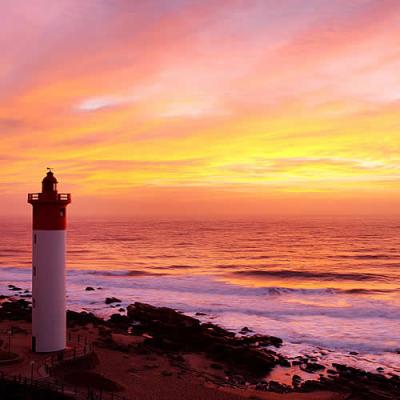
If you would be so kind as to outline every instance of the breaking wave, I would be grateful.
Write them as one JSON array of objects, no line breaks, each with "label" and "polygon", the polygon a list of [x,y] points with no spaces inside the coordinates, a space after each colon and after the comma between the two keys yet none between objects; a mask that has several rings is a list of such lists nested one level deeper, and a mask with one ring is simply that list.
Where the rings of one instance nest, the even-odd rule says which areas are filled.
[{"label": "breaking wave", "polygon": [[262,270],[254,269],[248,270],[244,270],[234,271],[233,274],[238,275],[259,276],[287,278],[304,278],[308,279],[329,280],[352,280],[356,281],[377,280],[384,280],[389,277],[382,275],[367,273],[345,273],[323,272],[311,271],[289,270]]}]

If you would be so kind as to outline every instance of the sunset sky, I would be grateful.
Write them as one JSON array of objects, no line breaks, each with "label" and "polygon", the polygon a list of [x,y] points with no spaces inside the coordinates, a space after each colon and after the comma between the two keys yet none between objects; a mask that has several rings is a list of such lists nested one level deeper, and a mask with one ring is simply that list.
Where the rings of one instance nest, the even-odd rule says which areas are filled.
[{"label": "sunset sky", "polygon": [[30,212],[25,194],[38,191],[47,166],[53,167],[60,182],[60,190],[72,192],[71,212],[76,215],[189,216],[300,214],[400,213],[400,0],[156,0],[152,1],[112,0],[1,0],[0,47],[0,215],[24,215]]}]

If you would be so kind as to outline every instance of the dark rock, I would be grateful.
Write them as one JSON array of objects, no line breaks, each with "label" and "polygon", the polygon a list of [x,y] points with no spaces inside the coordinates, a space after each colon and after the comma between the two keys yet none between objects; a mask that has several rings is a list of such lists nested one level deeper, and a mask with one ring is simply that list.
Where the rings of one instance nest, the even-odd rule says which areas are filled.
[{"label": "dark rock", "polygon": [[302,378],[298,375],[293,375],[292,379],[292,383],[293,387],[297,388],[298,387],[299,387],[302,381]]},{"label": "dark rock", "polygon": [[87,291],[94,291],[95,289],[93,287],[89,286],[84,289]]},{"label": "dark rock", "polygon": [[281,339],[277,337],[265,335],[251,335],[253,336],[248,336],[240,338],[241,342],[244,344],[253,344],[259,346],[266,346],[264,347],[271,346],[271,345],[278,348],[282,345],[282,339]]},{"label": "dark rock", "polygon": [[11,320],[15,321],[20,320],[31,321],[31,303],[30,303],[23,299],[18,299],[20,300],[9,301],[1,303],[0,308],[0,319]]},{"label": "dark rock", "polygon": [[396,375],[392,375],[392,378],[391,376],[390,381],[392,381],[392,383],[396,385],[400,388],[400,376]]},{"label": "dark rock", "polygon": [[216,325],[209,323],[201,324],[199,320],[165,307],[156,307],[142,303],[135,303],[127,307],[127,317],[131,323],[140,324],[135,326],[136,333],[142,332],[149,334],[144,343],[165,351],[174,351],[203,352],[216,362],[221,362],[229,366],[234,370],[243,370],[256,376],[265,375],[278,363],[277,357],[266,350],[259,350],[251,346],[241,338],[237,338],[234,333],[228,331]]},{"label": "dark rock", "polygon": [[341,364],[336,363],[332,363],[332,366],[335,367],[339,374],[343,376],[356,376],[360,377],[360,376],[364,377],[367,376],[367,372],[362,370],[361,370],[351,367]]},{"label": "dark rock", "polygon": [[113,297],[107,297],[105,300],[105,304],[120,303],[121,303],[121,300],[117,298]]},{"label": "dark rock", "polygon": [[246,379],[241,375],[236,374],[229,377],[230,381],[236,385],[245,385],[246,381]]},{"label": "dark rock", "polygon": [[22,288],[11,285],[11,287],[9,284],[9,290],[14,291],[20,291],[24,290]]},{"label": "dark rock", "polygon": [[268,390],[273,392],[280,393],[287,393],[291,392],[291,388],[289,386],[278,383],[280,382],[273,381],[269,381],[268,388]]},{"label": "dark rock", "polygon": [[[207,329],[213,336],[226,337],[228,336],[233,338],[235,335],[234,333],[226,330],[222,328],[217,325],[210,323],[204,323],[201,325],[203,329]],[[201,321],[195,320],[199,322]]]},{"label": "dark rock", "polygon": [[268,382],[263,381],[256,383],[255,389],[259,391],[268,391]]},{"label": "dark rock", "polygon": [[305,364],[301,364],[300,369],[301,369],[306,372],[310,373],[314,373],[318,371],[324,370],[326,368],[322,365],[317,363],[309,363]]},{"label": "dark rock", "polygon": [[307,380],[301,384],[300,389],[301,391],[305,392],[309,392],[318,391],[324,389],[324,383],[314,380]]},{"label": "dark rock", "polygon": [[208,315],[202,312],[196,312],[195,315],[198,316],[205,316]]},{"label": "dark rock", "polygon": [[289,361],[283,357],[281,356],[279,356],[278,363],[281,366],[287,368],[291,367],[291,365],[290,361]]},{"label": "dark rock", "polygon": [[263,376],[273,368],[276,364],[275,358],[271,355],[259,352],[256,350],[244,347],[236,346],[228,341],[225,341],[221,343],[210,344],[207,350],[208,355],[216,360],[221,361],[234,367],[238,367],[242,366],[249,372],[257,376]]},{"label": "dark rock", "polygon": [[246,326],[244,327],[240,330],[240,334],[245,334],[250,332],[254,332]]},{"label": "dark rock", "polygon": [[352,355],[358,355],[359,353],[354,351],[350,351],[349,354]]},{"label": "dark rock", "polygon": [[85,325],[91,323],[95,325],[102,324],[105,322],[100,318],[96,317],[93,313],[90,313],[83,311],[79,313],[74,311],[68,310],[67,313],[67,322],[68,326],[71,326],[75,324],[80,325]]},{"label": "dark rock", "polygon": [[114,325],[118,326],[119,328],[126,329],[130,326],[130,321],[128,317],[120,314],[114,313],[116,314],[112,314],[109,320],[107,321]]},{"label": "dark rock", "polygon": [[117,311],[121,312],[125,312],[125,308],[121,308],[123,307],[119,308],[119,310]]},{"label": "dark rock", "polygon": [[332,369],[328,369],[327,372],[328,374],[335,375],[339,373],[337,371]]},{"label": "dark rock", "polygon": [[170,308],[164,307],[155,307],[148,304],[136,302],[132,305],[129,305],[127,309],[127,314],[130,319],[141,322],[143,326],[147,325],[157,327],[157,324],[163,324],[185,328],[193,328],[200,327],[200,322],[196,319],[182,314]]},{"label": "dark rock", "polygon": [[400,392],[400,379],[387,378],[383,375],[379,373],[378,374],[368,372],[341,364],[334,363],[333,365],[338,372],[338,375],[330,378],[329,382],[324,382],[324,386],[326,389],[329,385],[332,387],[340,387],[348,392],[357,393],[358,397],[354,397],[355,399],[376,400],[392,399],[399,398],[398,395]]}]

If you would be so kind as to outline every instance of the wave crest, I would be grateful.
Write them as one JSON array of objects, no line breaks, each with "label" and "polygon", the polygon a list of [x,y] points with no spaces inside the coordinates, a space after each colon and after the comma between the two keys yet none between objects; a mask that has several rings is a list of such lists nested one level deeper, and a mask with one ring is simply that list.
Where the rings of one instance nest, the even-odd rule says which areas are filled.
[{"label": "wave crest", "polygon": [[356,281],[377,280],[384,280],[387,278],[385,275],[381,275],[366,273],[346,273],[324,272],[309,271],[291,270],[258,270],[250,269],[246,270],[235,271],[231,273],[238,275],[275,277],[291,279],[302,278],[308,279],[329,280],[352,280]]}]

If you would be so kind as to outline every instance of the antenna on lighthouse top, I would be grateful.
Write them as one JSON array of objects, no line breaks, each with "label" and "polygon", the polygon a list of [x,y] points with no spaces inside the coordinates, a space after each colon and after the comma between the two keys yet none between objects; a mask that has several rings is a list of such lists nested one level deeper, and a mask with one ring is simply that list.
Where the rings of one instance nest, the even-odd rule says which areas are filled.
[{"label": "antenna on lighthouse top", "polygon": [[51,167],[47,167],[47,171],[50,172],[54,172],[52,170],[54,169]]}]

